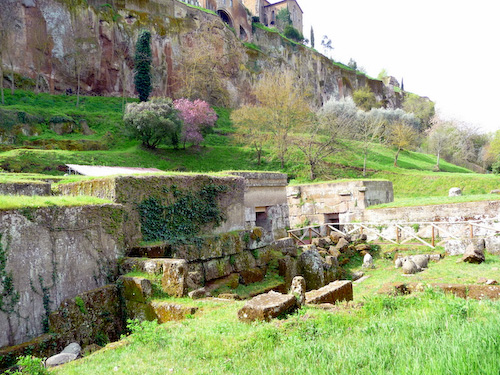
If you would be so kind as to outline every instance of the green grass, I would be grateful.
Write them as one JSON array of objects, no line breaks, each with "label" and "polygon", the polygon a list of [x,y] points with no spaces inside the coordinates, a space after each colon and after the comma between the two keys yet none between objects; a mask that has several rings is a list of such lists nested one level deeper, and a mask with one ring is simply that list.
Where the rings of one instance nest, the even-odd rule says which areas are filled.
[{"label": "green grass", "polygon": [[96,205],[111,203],[111,201],[94,197],[86,196],[13,196],[0,195],[0,210],[9,210],[21,208],[35,208],[57,206],[73,206]]},{"label": "green grass", "polygon": [[104,349],[84,358],[54,369],[54,374],[108,374],[112,373],[143,374],[295,374],[452,374],[456,375],[477,373],[497,375],[500,356],[500,302],[463,300],[432,291],[428,291],[408,297],[375,296],[363,299],[364,305],[356,309],[341,309],[334,313],[307,307],[284,319],[266,323],[245,324],[238,321],[235,313],[244,304],[240,302],[199,302],[200,310],[192,319],[158,326],[155,322],[135,323],[130,327],[134,333],[112,349]]}]

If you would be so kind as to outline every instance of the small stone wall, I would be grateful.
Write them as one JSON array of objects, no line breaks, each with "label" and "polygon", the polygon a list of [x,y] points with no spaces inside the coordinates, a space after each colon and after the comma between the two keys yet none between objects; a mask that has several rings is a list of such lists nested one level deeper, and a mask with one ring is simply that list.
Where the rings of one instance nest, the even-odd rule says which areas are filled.
[{"label": "small stone wall", "polygon": [[391,202],[394,200],[392,182],[388,181],[372,181],[354,180],[352,181],[289,186],[287,192],[291,227],[294,228],[304,223],[317,224],[323,224],[327,222],[331,222],[329,215],[336,214],[343,215],[355,212],[359,212],[372,205]]},{"label": "small stone wall", "polygon": [[10,308],[10,313],[0,312],[0,347],[21,343],[40,335],[48,329],[48,316],[67,298],[73,298],[78,294],[104,285],[115,280],[117,273],[116,260],[124,254],[122,223],[124,219],[124,209],[117,205],[101,205],[78,207],[53,207],[47,208],[0,211],[0,224],[1,248],[7,259],[5,271],[13,278],[14,293],[2,296],[4,307],[18,295],[20,300]]},{"label": "small stone wall", "polygon": [[0,195],[26,195],[30,196],[33,195],[37,195],[46,196],[51,195],[51,184],[43,182],[20,182],[18,183],[0,183]]},{"label": "small stone wall", "polygon": [[131,247],[135,246],[142,240],[140,219],[137,206],[146,199],[153,197],[164,201],[175,202],[177,198],[174,191],[185,192],[191,192],[198,191],[205,186],[210,185],[227,187],[226,191],[218,195],[217,203],[224,215],[225,219],[219,226],[209,224],[199,230],[203,233],[210,234],[224,233],[245,228],[244,215],[244,179],[240,177],[217,177],[205,175],[180,175],[178,176],[126,176],[103,178],[60,185],[60,192],[64,195],[89,195],[109,199],[124,206],[128,214],[125,223],[125,238],[127,246]]}]

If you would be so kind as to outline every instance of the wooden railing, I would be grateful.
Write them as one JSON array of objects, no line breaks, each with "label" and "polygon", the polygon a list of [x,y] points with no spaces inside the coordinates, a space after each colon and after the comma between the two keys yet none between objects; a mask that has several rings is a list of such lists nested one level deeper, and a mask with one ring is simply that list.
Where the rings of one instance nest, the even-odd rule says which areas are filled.
[{"label": "wooden railing", "polygon": [[358,222],[340,223],[329,223],[290,230],[288,231],[288,235],[294,239],[297,244],[302,245],[311,243],[312,239],[316,237],[328,236],[333,231],[343,234],[366,234],[369,240],[380,239],[395,244],[404,244],[414,240],[434,249],[436,245],[442,245],[446,240],[453,239],[457,240],[465,238],[484,237],[490,237],[495,235],[500,232],[500,223],[496,223],[496,220],[490,219],[456,222],[405,222],[367,223]]}]

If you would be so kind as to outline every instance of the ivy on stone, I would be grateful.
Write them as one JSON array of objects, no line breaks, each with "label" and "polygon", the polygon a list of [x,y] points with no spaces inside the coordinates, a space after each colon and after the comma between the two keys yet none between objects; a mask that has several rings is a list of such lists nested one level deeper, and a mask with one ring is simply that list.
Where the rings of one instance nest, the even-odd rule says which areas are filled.
[{"label": "ivy on stone", "polygon": [[150,197],[142,201],[138,206],[140,217],[142,235],[144,241],[166,241],[171,243],[182,242],[196,242],[196,237],[199,233],[204,225],[212,223],[217,227],[226,219],[218,204],[216,199],[219,194],[228,190],[227,186],[222,185],[208,184],[200,190],[196,192],[181,192],[174,184],[170,187],[169,191],[176,200],[172,202],[169,201],[165,202],[160,198],[156,197]]}]

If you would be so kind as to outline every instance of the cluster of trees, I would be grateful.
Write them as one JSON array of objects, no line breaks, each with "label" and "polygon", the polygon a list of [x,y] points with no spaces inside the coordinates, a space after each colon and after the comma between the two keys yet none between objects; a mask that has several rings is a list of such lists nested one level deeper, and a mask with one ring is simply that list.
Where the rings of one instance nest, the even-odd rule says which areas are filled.
[{"label": "cluster of trees", "polygon": [[258,165],[261,161],[264,145],[271,147],[279,159],[283,168],[288,158],[290,149],[294,147],[301,151],[309,166],[311,179],[316,179],[327,156],[342,150],[342,139],[355,139],[362,143],[366,169],[366,161],[372,142],[384,142],[395,147],[394,165],[397,166],[398,156],[402,150],[409,150],[416,147],[423,125],[421,120],[416,115],[400,109],[395,110],[379,108],[375,99],[371,100],[364,93],[358,107],[352,98],[338,100],[332,99],[318,109],[313,109],[309,104],[309,92],[306,85],[290,71],[283,73],[266,73],[253,90],[256,100],[256,104],[246,105],[232,113],[232,119],[237,129],[237,136],[255,149]]}]

